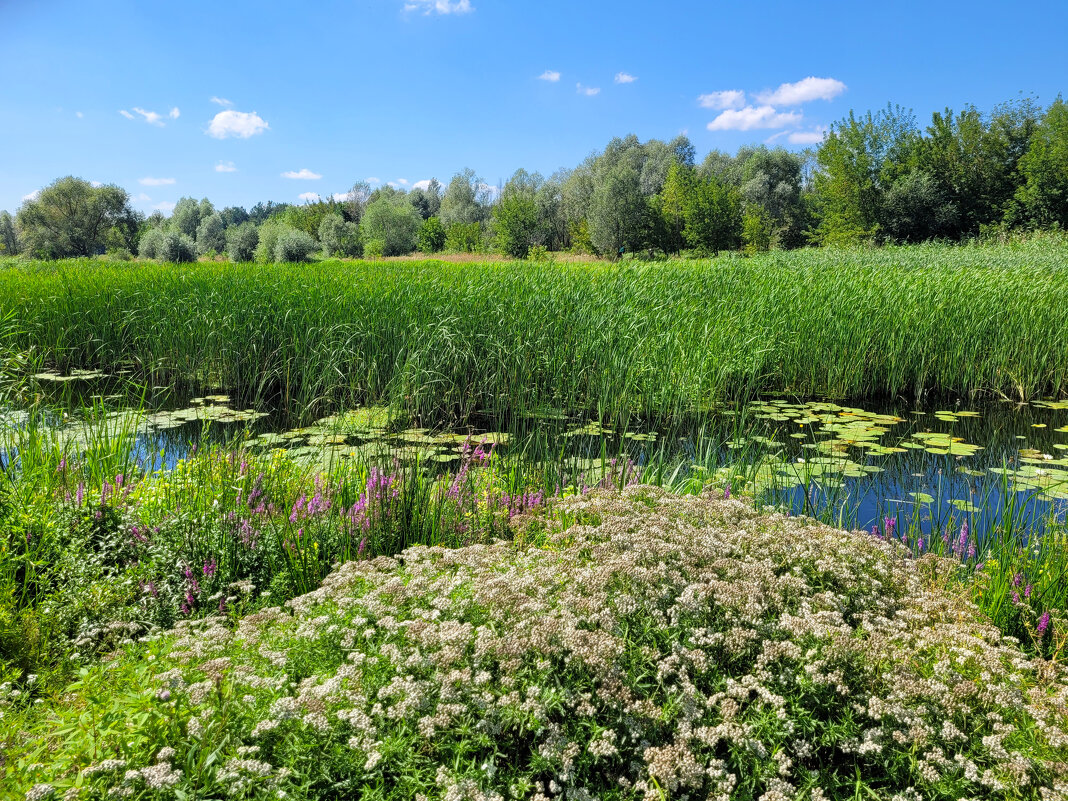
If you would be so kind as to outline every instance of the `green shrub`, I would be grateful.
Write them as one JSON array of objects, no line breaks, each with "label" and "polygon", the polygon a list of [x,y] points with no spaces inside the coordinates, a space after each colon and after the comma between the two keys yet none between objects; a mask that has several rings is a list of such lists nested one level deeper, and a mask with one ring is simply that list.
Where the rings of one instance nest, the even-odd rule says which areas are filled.
[{"label": "green shrub", "polygon": [[295,229],[281,231],[275,245],[274,257],[276,262],[301,262],[307,260],[309,256],[318,249],[318,244],[314,238],[302,231]]},{"label": "green shrub", "polygon": [[255,252],[255,261],[262,263],[270,263],[275,260],[276,247],[281,234],[287,230],[295,230],[276,217],[269,219],[258,228],[258,241]]},{"label": "green shrub", "polygon": [[196,252],[194,240],[185,234],[174,231],[168,231],[163,234],[158,246],[157,257],[161,262],[180,263],[195,261],[196,257]]},{"label": "green shrub", "polygon": [[426,254],[437,253],[444,249],[446,238],[446,233],[439,217],[433,216],[424,221],[419,234],[419,250]]},{"label": "green shrub", "polygon": [[233,262],[250,262],[254,258],[259,240],[259,235],[257,227],[253,222],[247,221],[226,230],[226,250],[228,258]]},{"label": "green shrub", "polygon": [[162,228],[151,227],[142,236],[139,243],[138,251],[140,256],[144,258],[155,259],[160,258],[160,252],[162,243],[165,236],[165,232]]},{"label": "green shrub", "polygon": [[368,240],[379,240],[382,244],[382,255],[389,256],[406,255],[415,250],[422,222],[419,212],[409,203],[404,195],[383,195],[369,204],[365,210],[360,226]]},{"label": "green shrub", "polygon": [[464,252],[479,252],[482,248],[482,225],[476,221],[471,223],[455,223],[448,227],[446,234],[445,246],[449,251]]},{"label": "green shrub", "polygon": [[363,252],[363,244],[359,227],[356,223],[348,222],[339,214],[329,214],[323,218],[318,230],[318,236],[324,255],[328,256],[357,257],[361,256]]}]

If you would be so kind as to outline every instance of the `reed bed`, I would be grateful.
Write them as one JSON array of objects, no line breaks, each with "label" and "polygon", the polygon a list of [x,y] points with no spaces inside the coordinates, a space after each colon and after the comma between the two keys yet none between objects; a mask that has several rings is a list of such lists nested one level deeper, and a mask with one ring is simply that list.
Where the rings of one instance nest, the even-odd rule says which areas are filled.
[{"label": "reed bed", "polygon": [[849,251],[816,250],[704,261],[609,264],[386,262],[325,262],[309,265],[193,264],[184,266],[87,261],[24,264],[0,270],[0,312],[16,315],[19,343],[57,368],[126,369],[156,385],[222,386],[244,402],[275,405],[301,417],[368,402],[387,403],[424,423],[448,425],[482,414],[523,419],[558,409],[611,420],[642,414],[662,419],[702,413],[722,401],[769,391],[854,398],[922,393],[998,394],[1019,398],[1064,394],[1068,386],[1068,244],[1042,239],[1013,246],[926,246]]}]

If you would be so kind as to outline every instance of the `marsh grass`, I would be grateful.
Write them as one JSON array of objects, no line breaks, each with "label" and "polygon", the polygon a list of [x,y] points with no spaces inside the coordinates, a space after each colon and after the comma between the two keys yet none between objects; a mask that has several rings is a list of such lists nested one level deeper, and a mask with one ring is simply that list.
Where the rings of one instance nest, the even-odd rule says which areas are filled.
[{"label": "marsh grass", "polygon": [[462,424],[477,414],[522,421],[555,409],[611,422],[637,415],[663,420],[703,412],[718,402],[773,391],[834,397],[995,393],[1020,398],[1063,393],[1068,385],[1067,246],[1053,239],[1015,245],[952,247],[930,245],[869,251],[803,251],[754,257],[616,265],[594,264],[394,262],[327,262],[310,265],[160,265],[87,262],[33,263],[0,271],[0,309],[17,316],[22,347],[33,346],[53,366],[132,370],[150,385],[223,385],[243,402],[279,407],[302,419],[366,403],[385,403],[424,425]]}]

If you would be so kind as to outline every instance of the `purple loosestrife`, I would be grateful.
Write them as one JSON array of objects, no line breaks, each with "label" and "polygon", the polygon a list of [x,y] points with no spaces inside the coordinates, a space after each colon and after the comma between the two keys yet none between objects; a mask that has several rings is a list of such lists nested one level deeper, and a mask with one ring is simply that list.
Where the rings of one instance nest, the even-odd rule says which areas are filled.
[{"label": "purple loosestrife", "polygon": [[1038,623],[1036,630],[1039,636],[1044,635],[1049,627],[1051,618],[1049,611],[1045,611],[1042,615]]},{"label": "purple loosestrife", "polygon": [[303,510],[306,498],[305,494],[301,494],[293,506],[289,519],[290,522],[295,524],[299,519]]},{"label": "purple loosestrife", "polygon": [[217,573],[217,563],[214,557],[210,557],[203,565],[202,572],[205,577],[211,578]]},{"label": "purple loosestrife", "polygon": [[729,500],[731,496],[731,490],[729,484],[724,490],[723,496],[724,500]]},{"label": "purple loosestrife", "polygon": [[79,481],[77,488],[76,495],[76,505],[80,507],[83,503],[84,499],[84,492],[85,486],[83,481]]},{"label": "purple loosestrife", "polygon": [[255,548],[255,534],[250,521],[246,518],[242,518],[238,531],[240,537],[243,545],[250,548]]},{"label": "purple loosestrife", "polygon": [[897,522],[896,518],[888,516],[889,517],[884,518],[884,535],[886,539],[893,539],[895,529]]},{"label": "purple loosestrife", "polygon": [[959,556],[963,557],[967,550],[969,531],[968,523],[966,519],[962,525],[962,526],[954,552]]}]

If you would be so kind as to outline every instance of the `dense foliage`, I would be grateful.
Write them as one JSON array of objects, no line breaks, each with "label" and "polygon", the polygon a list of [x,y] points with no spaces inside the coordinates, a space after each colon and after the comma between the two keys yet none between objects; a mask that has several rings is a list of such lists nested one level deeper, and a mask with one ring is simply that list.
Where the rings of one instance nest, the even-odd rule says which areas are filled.
[{"label": "dense foliage", "polygon": [[[1003,235],[1009,230],[1064,229],[1068,220],[1068,107],[1060,96],[1047,109],[1028,98],[1002,104],[986,114],[971,106],[934,113],[928,126],[922,129],[912,112],[898,107],[848,116],[832,125],[820,145],[802,153],[765,145],[741,147],[734,155],[712,150],[698,165],[694,147],[684,135],[670,141],[617,138],[573,169],[562,169],[548,178],[519,168],[503,186],[489,187],[471,168],[460,171],[443,187],[434,179],[409,191],[389,185],[374,188],[358,181],[346,195],[321,198],[298,206],[260,202],[250,211],[234,206],[217,211],[208,199],[181,198],[168,219],[157,212],[146,220],[130,209],[124,191],[65,177],[25,203],[14,220],[0,213],[0,254],[54,258],[124,251],[164,260],[186,253],[172,248],[160,255],[154,230],[184,234],[200,256],[231,254],[230,231],[238,225],[284,225],[311,238],[325,256],[375,256],[405,255],[414,251],[495,252],[522,259],[532,250],[587,252],[613,258],[632,253],[669,255],[798,248],[806,244],[911,243],[933,240],[957,241]],[[289,234],[285,239],[289,256],[299,256],[307,241]],[[275,260],[276,238],[260,250],[260,260]],[[237,248],[238,261],[247,260],[247,248]]]}]

